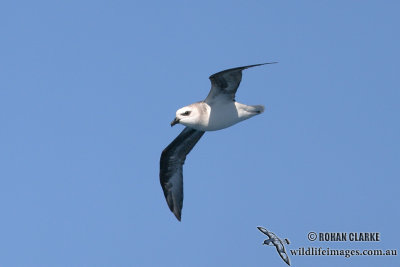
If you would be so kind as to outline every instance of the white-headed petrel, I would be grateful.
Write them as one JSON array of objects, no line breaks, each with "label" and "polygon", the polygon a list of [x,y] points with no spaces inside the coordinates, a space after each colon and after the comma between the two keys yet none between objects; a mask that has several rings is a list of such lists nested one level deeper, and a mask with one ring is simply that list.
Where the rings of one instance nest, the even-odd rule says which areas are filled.
[{"label": "white-headed petrel", "polygon": [[235,94],[241,81],[242,75],[242,70],[253,67],[268,64],[272,64],[277,62],[266,63],[246,66],[229,69],[214,74],[209,77],[211,81],[211,89],[208,95],[204,101],[197,102],[179,109],[176,113],[175,119],[171,123],[171,127],[179,123],[186,126],[182,132],[163,150],[160,160],[160,182],[167,202],[170,209],[179,221],[181,220],[181,213],[183,202],[183,173],[182,169],[187,155],[192,149],[206,131],[215,131],[229,127],[239,122],[250,118],[263,112],[265,108],[261,105],[254,105],[254,106],[242,104],[235,101]]}]

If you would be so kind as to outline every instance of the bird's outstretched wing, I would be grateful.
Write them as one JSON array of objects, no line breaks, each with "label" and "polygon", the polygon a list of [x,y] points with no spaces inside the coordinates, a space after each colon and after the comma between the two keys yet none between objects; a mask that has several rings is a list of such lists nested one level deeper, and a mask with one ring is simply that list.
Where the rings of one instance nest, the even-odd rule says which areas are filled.
[{"label": "bird's outstretched wing", "polygon": [[187,127],[162,151],[160,162],[160,182],[167,202],[170,209],[179,221],[181,220],[181,213],[183,202],[183,165],[187,155],[197,143],[204,133],[204,131],[200,131]]},{"label": "bird's outstretched wing", "polygon": [[242,70],[249,68],[267,64],[273,64],[277,62],[269,62],[271,63],[266,63],[251,65],[240,67],[228,69],[214,74],[209,77],[211,84],[211,89],[208,95],[205,100],[205,102],[210,104],[217,98],[224,98],[227,100],[234,101],[236,92],[240,84],[242,77]]},{"label": "bird's outstretched wing", "polygon": [[269,231],[266,229],[262,227],[258,226],[257,228],[263,233],[269,237],[271,238],[273,236],[271,236]]},{"label": "bird's outstretched wing", "polygon": [[278,253],[284,262],[288,264],[290,267],[291,263],[290,265],[290,260],[283,245],[282,246],[283,250],[279,250],[277,246],[276,248]]},{"label": "bird's outstretched wing", "polygon": [[269,232],[270,236],[270,237],[273,241],[272,242],[281,258],[290,266],[290,260],[286,252],[285,246],[284,245],[282,241],[277,235],[272,232]]}]

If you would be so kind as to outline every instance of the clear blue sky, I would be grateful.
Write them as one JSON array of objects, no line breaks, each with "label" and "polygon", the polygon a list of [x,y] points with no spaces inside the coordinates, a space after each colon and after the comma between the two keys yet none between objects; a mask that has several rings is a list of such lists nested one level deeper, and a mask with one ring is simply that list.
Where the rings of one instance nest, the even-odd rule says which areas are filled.
[{"label": "clear blue sky", "polygon": [[[399,1],[147,1],[39,1],[2,1],[0,8],[0,266],[286,266],[273,248],[260,245],[265,238],[255,226],[262,226],[291,241],[287,249],[312,246],[345,249],[399,249],[400,108],[399,47]],[[223,69],[270,61],[280,63],[246,70],[236,100],[248,104],[264,104],[267,110],[261,115],[222,131],[206,133],[188,157],[184,169],[184,200],[182,222],[178,222],[168,208],[159,183],[159,158],[161,152],[184,127],[168,126],[178,108],[205,98],[210,88],[208,76]],[[310,257],[289,256],[294,266],[399,266],[400,256]],[[309,242],[306,236],[310,232],[381,232],[381,242]]]}]

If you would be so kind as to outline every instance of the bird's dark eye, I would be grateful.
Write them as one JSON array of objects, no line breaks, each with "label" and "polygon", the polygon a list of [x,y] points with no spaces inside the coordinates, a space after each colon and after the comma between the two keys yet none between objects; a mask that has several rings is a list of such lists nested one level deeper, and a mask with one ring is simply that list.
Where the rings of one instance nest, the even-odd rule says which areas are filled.
[{"label": "bird's dark eye", "polygon": [[186,116],[190,115],[191,111],[187,111],[183,113],[180,115]]}]

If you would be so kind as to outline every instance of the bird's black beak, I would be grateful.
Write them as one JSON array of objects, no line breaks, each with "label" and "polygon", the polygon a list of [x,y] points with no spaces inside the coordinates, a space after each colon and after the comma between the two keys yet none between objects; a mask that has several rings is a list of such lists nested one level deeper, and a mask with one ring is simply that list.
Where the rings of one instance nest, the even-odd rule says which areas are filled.
[{"label": "bird's black beak", "polygon": [[171,127],[175,125],[176,124],[178,124],[180,120],[177,118],[176,118],[171,122],[170,126],[171,124]]}]

